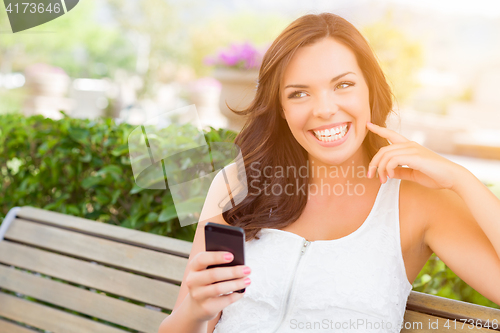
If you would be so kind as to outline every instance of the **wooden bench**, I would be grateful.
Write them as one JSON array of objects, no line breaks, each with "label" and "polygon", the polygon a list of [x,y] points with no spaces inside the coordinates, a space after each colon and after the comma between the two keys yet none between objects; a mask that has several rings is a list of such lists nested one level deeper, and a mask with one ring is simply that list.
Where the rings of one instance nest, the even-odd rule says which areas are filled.
[{"label": "wooden bench", "polygon": [[[55,333],[120,332],[126,331],[156,333],[161,322],[174,306],[191,248],[192,243],[30,207],[16,208],[9,212],[0,228],[0,333],[21,333],[45,330]],[[475,328],[471,331],[494,332],[500,331],[500,310],[411,291],[405,316],[405,325],[411,325],[414,329],[403,329],[402,332],[445,332],[470,331],[469,320],[465,326],[459,319],[473,319],[476,324],[497,321],[496,329]],[[439,330],[428,326],[437,321]],[[449,318],[449,328],[444,326]]]},{"label": "wooden bench", "polygon": [[[492,308],[446,298],[414,291],[411,291],[407,304],[404,320],[404,324],[408,329],[403,328],[400,332],[472,332],[482,332],[484,333],[500,331],[500,310]],[[484,328],[487,324],[491,328]]]},{"label": "wooden bench", "polygon": [[[4,238],[0,243],[0,333],[34,332],[15,323],[20,322],[36,328],[56,333],[115,332],[127,331],[157,333],[161,322],[168,314],[160,311],[173,309],[180,287],[192,243],[44,210],[30,207],[11,209],[0,229],[0,238],[5,230]],[[138,304],[126,303],[125,299],[132,300]],[[31,300],[23,299],[22,295],[29,296]],[[113,323],[121,327],[114,327],[107,323]]]}]

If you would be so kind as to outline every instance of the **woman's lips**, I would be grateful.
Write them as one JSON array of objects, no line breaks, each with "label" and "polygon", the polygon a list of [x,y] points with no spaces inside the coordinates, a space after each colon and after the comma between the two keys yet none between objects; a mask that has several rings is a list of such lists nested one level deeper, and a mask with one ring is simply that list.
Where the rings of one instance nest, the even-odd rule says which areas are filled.
[{"label": "woman's lips", "polygon": [[308,131],[315,141],[322,146],[327,147],[332,147],[337,146],[345,142],[347,139],[349,135],[351,127],[351,122],[348,122],[347,125],[347,130],[345,135],[340,139],[333,141],[328,142],[319,140],[315,135],[313,131],[311,130]]}]

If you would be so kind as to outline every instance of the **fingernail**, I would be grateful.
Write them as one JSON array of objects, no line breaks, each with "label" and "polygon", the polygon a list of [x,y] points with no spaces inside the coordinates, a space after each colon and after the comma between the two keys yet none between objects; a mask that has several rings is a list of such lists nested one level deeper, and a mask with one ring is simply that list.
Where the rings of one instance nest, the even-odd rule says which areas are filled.
[{"label": "fingernail", "polygon": [[231,261],[233,259],[233,255],[230,253],[228,253],[224,255],[224,259],[228,261]]},{"label": "fingernail", "polygon": [[246,278],[244,281],[245,284],[248,285],[249,285],[251,281],[250,282],[250,278]]},{"label": "fingernail", "polygon": [[249,274],[251,271],[252,270],[248,267],[244,267],[243,269],[243,273],[245,274]]}]

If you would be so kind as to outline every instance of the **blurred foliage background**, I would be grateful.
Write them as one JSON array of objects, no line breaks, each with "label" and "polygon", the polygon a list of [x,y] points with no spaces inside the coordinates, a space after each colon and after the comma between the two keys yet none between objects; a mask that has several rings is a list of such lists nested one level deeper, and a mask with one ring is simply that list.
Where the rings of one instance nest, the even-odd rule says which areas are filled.
[{"label": "blurred foliage background", "polygon": [[423,65],[423,46],[421,41],[411,39],[400,30],[393,22],[393,15],[392,11],[387,11],[384,16],[383,19],[362,27],[361,31],[372,47],[379,59],[380,64],[386,75],[398,103],[404,103],[416,89],[420,87],[416,74]]},{"label": "blurred foliage background", "polygon": [[[3,125],[0,130],[0,217],[2,221],[9,209],[15,206],[23,206],[27,205],[157,234],[192,241],[196,225],[180,226],[170,190],[159,190],[144,189],[136,185],[130,164],[128,142],[129,133],[136,127],[125,123],[117,124],[110,118],[102,118],[97,120],[77,119],[66,117],[57,121],[39,116],[25,117],[18,114],[0,115],[0,121]],[[211,129],[203,131],[206,142],[233,142],[236,133],[223,129]]]}]

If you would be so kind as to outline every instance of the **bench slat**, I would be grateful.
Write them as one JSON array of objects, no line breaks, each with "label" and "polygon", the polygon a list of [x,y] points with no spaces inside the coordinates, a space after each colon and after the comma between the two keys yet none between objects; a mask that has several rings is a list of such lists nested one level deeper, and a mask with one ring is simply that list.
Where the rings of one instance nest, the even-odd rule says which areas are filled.
[{"label": "bench slat", "polygon": [[15,219],[5,235],[5,239],[21,242],[58,252],[125,269],[151,276],[166,279],[177,283],[181,283],[188,259],[173,255],[159,252],[113,241],[45,225],[20,219]]},{"label": "bench slat", "polygon": [[192,243],[186,241],[121,227],[77,217],[28,206],[24,206],[18,211],[17,216],[28,220],[39,221],[49,224],[63,227],[67,227],[72,229],[122,241],[126,241],[131,244],[135,244],[147,248],[155,249],[182,256],[187,258],[191,252]]},{"label": "bench slat", "polygon": [[11,265],[92,288],[167,309],[173,309],[180,287],[176,285],[133,274],[85,261],[15,243],[5,240],[0,243],[0,263]]},{"label": "bench slat", "polygon": [[408,299],[407,306],[408,309],[416,311],[430,314],[446,318],[455,319],[458,321],[471,318],[475,319],[479,319],[485,322],[489,319],[490,321],[496,319],[500,326],[500,310],[488,307],[470,303],[446,298],[414,291],[412,291]]},{"label": "bench slat", "polygon": [[56,309],[23,299],[0,292],[0,315],[7,318],[24,323],[37,328],[47,330],[53,333],[80,333],[84,332],[101,333],[123,333],[125,331],[91,320],[78,316]]},{"label": "bench slat", "polygon": [[[493,333],[497,333],[498,331],[490,329],[473,326],[469,323],[463,324],[464,323],[456,320],[456,329],[454,321],[450,319],[446,319],[423,313],[418,312],[411,310],[406,310],[404,318],[404,325],[400,333],[410,333],[408,332],[420,333],[451,332],[449,333],[458,332],[474,332]],[[429,327],[432,323],[436,323],[436,320],[438,325]],[[422,323],[420,325],[416,323]]]},{"label": "bench slat", "polygon": [[0,333],[31,333],[38,332],[22,326],[0,319]]},{"label": "bench slat", "polygon": [[42,301],[73,310],[80,313],[95,317],[120,325],[148,333],[156,333],[160,324],[168,315],[164,313],[152,310],[111,297],[70,285],[4,266],[0,264],[0,287],[29,296]]}]

